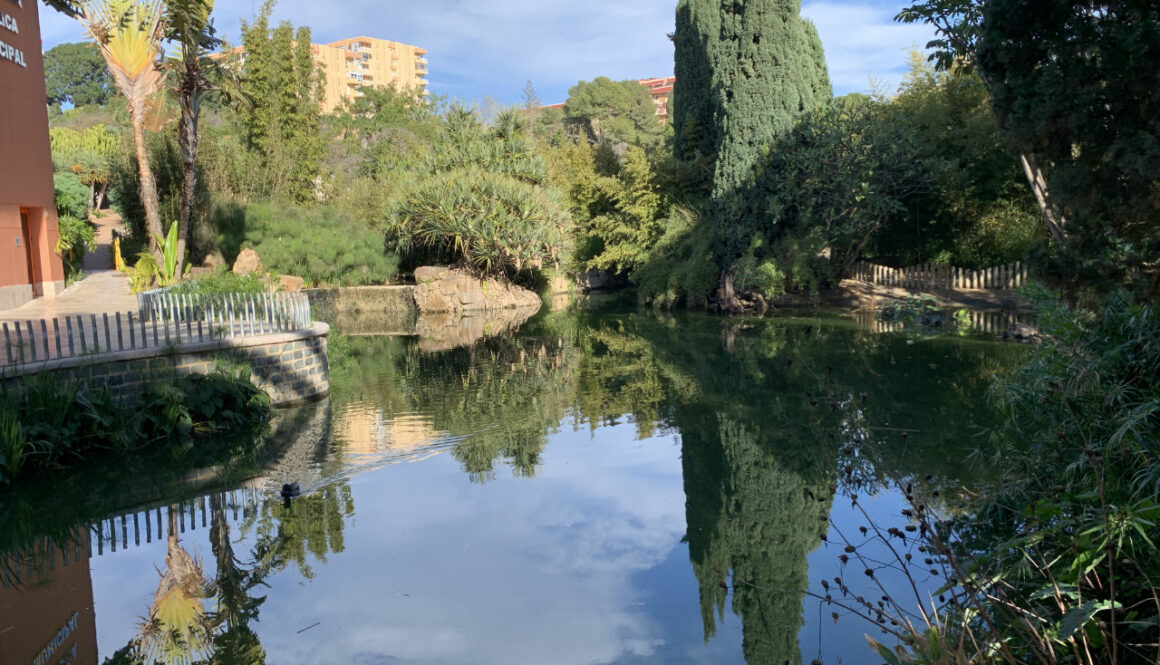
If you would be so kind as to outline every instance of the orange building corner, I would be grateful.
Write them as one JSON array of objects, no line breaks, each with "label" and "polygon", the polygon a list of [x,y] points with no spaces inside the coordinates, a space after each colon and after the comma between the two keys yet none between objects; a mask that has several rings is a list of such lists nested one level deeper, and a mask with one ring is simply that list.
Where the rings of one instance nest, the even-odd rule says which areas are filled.
[{"label": "orange building corner", "polygon": [[0,0],[0,309],[18,306],[36,297],[57,295],[65,286],[64,268],[55,248],[59,236],[48,126],[46,95],[37,3],[33,0]]}]

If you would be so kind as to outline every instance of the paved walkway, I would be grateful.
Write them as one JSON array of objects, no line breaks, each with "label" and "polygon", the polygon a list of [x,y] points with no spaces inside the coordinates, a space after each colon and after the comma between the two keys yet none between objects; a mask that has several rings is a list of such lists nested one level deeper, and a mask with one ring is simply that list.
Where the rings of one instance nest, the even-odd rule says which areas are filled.
[{"label": "paved walkway", "polygon": [[119,217],[113,211],[104,211],[103,215],[96,219],[97,251],[86,253],[84,261],[85,278],[73,284],[55,297],[37,298],[19,307],[0,311],[0,321],[18,321],[56,318],[80,314],[94,314],[137,311],[137,299],[130,291],[128,277],[113,268],[112,235],[114,229],[123,232],[123,225]]}]

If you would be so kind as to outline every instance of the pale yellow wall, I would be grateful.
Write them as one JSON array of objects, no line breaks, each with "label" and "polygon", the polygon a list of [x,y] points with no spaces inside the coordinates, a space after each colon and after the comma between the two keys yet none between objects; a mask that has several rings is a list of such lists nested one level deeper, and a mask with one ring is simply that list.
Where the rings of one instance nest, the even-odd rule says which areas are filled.
[{"label": "pale yellow wall", "polygon": [[[342,99],[357,96],[360,87],[394,85],[401,89],[419,87],[426,94],[426,50],[415,46],[385,40],[363,37],[357,37],[314,46],[316,60],[324,72],[325,79],[322,109],[324,113],[334,110],[340,103]],[[362,81],[350,76],[351,72],[362,75]],[[351,45],[358,45],[358,52],[351,51]]]}]

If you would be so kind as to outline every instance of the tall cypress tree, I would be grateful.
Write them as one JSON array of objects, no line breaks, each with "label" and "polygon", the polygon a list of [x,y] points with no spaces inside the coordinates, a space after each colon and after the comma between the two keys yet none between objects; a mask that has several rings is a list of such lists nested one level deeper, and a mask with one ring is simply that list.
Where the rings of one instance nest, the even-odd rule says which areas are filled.
[{"label": "tall cypress tree", "polygon": [[762,220],[750,218],[760,206],[747,206],[743,192],[750,184],[759,159],[771,149],[779,138],[791,130],[798,115],[828,101],[832,95],[821,42],[813,25],[800,17],[800,0],[679,0],[674,38],[676,82],[673,97],[675,152],[677,159],[707,159],[713,164],[708,215],[718,235],[717,256],[723,272],[717,301],[726,309],[736,309],[730,265],[750,244],[750,238]]},{"label": "tall cypress tree", "polygon": [[677,158],[690,158],[697,152],[715,159],[712,192],[715,198],[733,192],[746,183],[758,158],[778,137],[790,131],[797,115],[828,100],[832,94],[820,40],[813,25],[799,16],[800,0],[680,0],[677,10],[675,41],[675,73],[674,106]]}]

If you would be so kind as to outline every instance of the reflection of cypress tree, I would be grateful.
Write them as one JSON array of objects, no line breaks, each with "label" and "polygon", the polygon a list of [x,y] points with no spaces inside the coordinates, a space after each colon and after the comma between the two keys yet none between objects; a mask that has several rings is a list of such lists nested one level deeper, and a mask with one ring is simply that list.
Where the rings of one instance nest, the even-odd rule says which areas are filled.
[{"label": "reflection of cypress tree", "polygon": [[266,554],[267,545],[260,543],[254,554],[256,560],[251,568],[244,568],[235,555],[223,495],[215,494],[210,497],[211,515],[210,543],[217,567],[217,576],[214,584],[217,600],[217,607],[213,617],[220,630],[213,638],[214,653],[210,662],[216,665],[263,665],[266,655],[257,636],[248,624],[258,619],[259,608],[265,600],[264,596],[251,596],[250,591],[261,584],[269,570]]},{"label": "reflection of cypress tree", "polygon": [[309,579],[314,576],[309,561],[311,554],[316,561],[325,562],[327,554],[345,550],[344,532],[345,519],[354,515],[353,499],[348,481],[337,481],[318,490],[302,495],[287,504],[279,501],[266,501],[259,509],[257,532],[259,540],[273,543],[271,554],[275,568],[294,563],[303,576]]},{"label": "reflection of cypress tree", "polygon": [[716,433],[707,417],[698,429],[682,425],[689,547],[694,570],[699,583],[706,640],[714,634],[717,614],[723,613],[727,590],[721,586],[732,571],[733,611],[743,618],[743,653],[750,664],[800,662],[797,637],[803,623],[801,601],[808,584],[806,557],[819,543],[818,535],[825,530],[818,517],[828,513],[830,502],[819,503],[808,495],[828,496],[824,483],[810,483],[796,473],[784,469],[760,441],[758,432],[726,417],[721,417]]},{"label": "reflection of cypress tree", "polygon": [[566,413],[572,394],[572,348],[561,345],[552,346],[539,339],[488,339],[474,347],[418,356],[416,380],[406,386],[417,410],[430,414],[435,428],[468,437],[455,446],[453,454],[475,482],[483,482],[494,476],[495,461],[505,459],[517,476],[533,476],[549,433],[555,430]]}]

